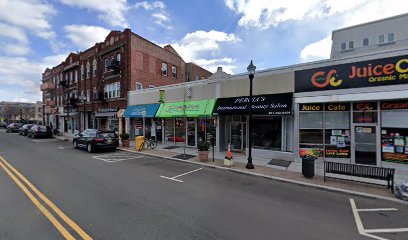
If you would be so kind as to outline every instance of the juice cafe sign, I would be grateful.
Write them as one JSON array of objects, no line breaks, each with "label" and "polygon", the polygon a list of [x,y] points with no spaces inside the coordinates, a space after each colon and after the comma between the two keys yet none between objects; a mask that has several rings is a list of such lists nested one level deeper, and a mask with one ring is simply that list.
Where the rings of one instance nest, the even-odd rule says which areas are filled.
[{"label": "juice cafe sign", "polygon": [[319,68],[303,70],[295,72],[295,92],[306,92],[313,91],[332,90],[367,87],[402,84],[408,84],[408,55],[388,58],[378,59],[367,61],[343,64]]}]

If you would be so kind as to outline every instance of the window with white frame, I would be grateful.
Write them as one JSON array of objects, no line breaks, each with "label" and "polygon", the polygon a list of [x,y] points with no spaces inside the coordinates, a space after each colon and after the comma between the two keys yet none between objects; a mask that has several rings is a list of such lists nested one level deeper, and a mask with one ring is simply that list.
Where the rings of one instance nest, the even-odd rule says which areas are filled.
[{"label": "window with white frame", "polygon": [[112,86],[110,83],[108,86],[108,98],[112,98]]},{"label": "window with white frame", "polygon": [[87,89],[86,94],[86,99],[89,103],[90,99],[90,89]]},{"label": "window with white frame", "polygon": [[81,93],[81,101],[83,96],[84,98],[84,90],[82,90]]},{"label": "window with white frame", "polygon": [[346,50],[346,43],[344,42],[342,43],[341,44],[341,48],[342,52],[344,50]]},{"label": "window with white frame", "polygon": [[75,70],[74,77],[74,81],[77,82],[78,80],[78,70]]},{"label": "window with white frame", "polygon": [[119,99],[120,95],[120,82],[117,82],[117,89],[116,90],[117,94],[116,94]]},{"label": "window with white frame", "polygon": [[73,72],[71,72],[73,71],[69,72],[69,80],[72,84],[74,82],[73,79]]},{"label": "window with white frame", "polygon": [[143,89],[143,84],[139,82],[136,82],[136,90],[140,91],[141,90]]},{"label": "window with white frame", "polygon": [[167,63],[162,63],[162,69],[161,67],[162,74],[163,76],[167,76],[168,72],[167,74],[168,70],[168,68]]},{"label": "window with white frame", "polygon": [[369,38],[364,38],[363,41],[363,46],[368,46],[369,44]]},{"label": "window with white frame", "polygon": [[93,77],[97,76],[96,75],[97,67],[97,62],[95,58],[93,61],[92,67],[93,71]]},{"label": "window with white frame", "polygon": [[98,98],[97,93],[97,89],[98,88],[94,87],[93,92],[93,100],[96,100]]},{"label": "window with white frame", "polygon": [[90,76],[90,64],[91,63],[87,62],[86,71],[86,78],[88,79]]},{"label": "window with white frame", "polygon": [[388,33],[387,36],[387,41],[390,42],[394,42],[395,40],[395,34],[393,33]]},{"label": "window with white frame", "polygon": [[354,49],[354,41],[349,41],[349,45],[348,43],[349,46],[349,49]]},{"label": "window with white frame", "polygon": [[172,66],[172,77],[173,79],[177,79],[177,67],[176,66]]},{"label": "window with white frame", "polygon": [[112,85],[111,83],[112,91],[112,98],[116,98],[116,89],[117,83],[113,83]]},{"label": "window with white frame", "polygon": [[104,88],[104,98],[107,99],[108,99],[108,85],[105,85]]},{"label": "window with white frame", "polygon": [[81,80],[84,80],[84,66],[82,63],[81,68]]},{"label": "window with white frame", "polygon": [[118,53],[116,55],[116,59],[119,63],[121,60],[121,55],[122,54]]},{"label": "window with white frame", "polygon": [[108,60],[109,59],[105,58],[104,63],[104,72],[107,72]]}]

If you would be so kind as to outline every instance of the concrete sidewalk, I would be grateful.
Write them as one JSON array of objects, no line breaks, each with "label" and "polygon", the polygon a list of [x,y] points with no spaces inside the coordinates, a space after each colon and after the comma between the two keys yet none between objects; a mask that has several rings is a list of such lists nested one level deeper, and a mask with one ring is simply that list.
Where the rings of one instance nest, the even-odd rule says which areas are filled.
[{"label": "concrete sidewalk", "polygon": [[[214,161],[213,161],[211,148],[209,154],[209,161],[205,162],[200,162],[198,158],[198,153],[196,148],[184,147],[184,145],[163,145],[159,144],[154,150],[150,149],[146,149],[138,152],[135,148],[135,142],[131,140],[129,148],[124,148],[120,146],[118,149],[124,151],[144,154],[176,161],[180,161],[190,163],[232,171],[245,174],[287,182],[319,188],[331,191],[336,191],[376,198],[380,198],[393,201],[402,202],[408,204],[408,202],[404,202],[396,198],[386,186],[382,186],[346,180],[329,178],[323,181],[323,162],[316,162],[315,171],[316,176],[311,179],[303,177],[301,170],[301,162],[288,162],[291,164],[287,167],[284,167],[267,164],[271,160],[263,159],[254,159],[255,169],[250,170],[245,168],[247,160],[245,154],[241,153],[233,153],[234,159],[234,166],[230,167],[223,167],[225,152],[214,153]],[[55,136],[55,138],[64,141],[72,141],[72,135],[65,135],[61,136]],[[408,173],[403,172],[397,173],[396,179],[406,178]],[[185,153],[187,157],[186,159],[176,157]],[[376,180],[365,179],[363,181],[376,182]],[[351,178],[346,176],[345,179]]]},{"label": "concrete sidewalk", "polygon": [[[358,182],[329,178],[324,182],[323,178],[319,171],[324,169],[316,165],[316,175],[314,178],[310,179],[303,177],[301,170],[301,163],[292,162],[290,167],[286,168],[277,166],[263,166],[255,163],[255,169],[250,170],[245,168],[246,162],[242,162],[243,157],[246,155],[234,154],[234,160],[238,157],[238,161],[234,161],[234,165],[233,167],[224,167],[223,165],[224,153],[215,153],[215,160],[212,159],[212,152],[209,153],[209,161],[205,162],[200,162],[197,156],[197,150],[194,148],[184,148],[180,146],[172,149],[165,149],[170,146],[162,145],[158,145],[156,149],[146,149],[142,151],[137,151],[134,146],[134,142],[131,142],[131,147],[127,148],[119,147],[120,150],[148,155],[167,159],[177,161],[202,165],[236,172],[285,182],[289,182],[301,185],[324,189],[330,191],[337,191],[357,195],[384,199],[398,202],[408,204],[408,202],[404,202],[396,198],[386,186],[382,186]],[[181,156],[185,152],[187,156],[186,160]]]}]

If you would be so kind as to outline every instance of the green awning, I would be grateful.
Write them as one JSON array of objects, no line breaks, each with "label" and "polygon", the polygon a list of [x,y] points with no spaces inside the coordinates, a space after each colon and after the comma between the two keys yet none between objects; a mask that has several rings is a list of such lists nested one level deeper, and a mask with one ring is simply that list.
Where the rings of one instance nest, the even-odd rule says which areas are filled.
[{"label": "green awning", "polygon": [[161,104],[159,109],[156,114],[156,117],[166,118],[175,117],[208,117],[212,116],[212,112],[215,104],[215,99],[209,100],[193,101],[185,102],[165,103]]}]

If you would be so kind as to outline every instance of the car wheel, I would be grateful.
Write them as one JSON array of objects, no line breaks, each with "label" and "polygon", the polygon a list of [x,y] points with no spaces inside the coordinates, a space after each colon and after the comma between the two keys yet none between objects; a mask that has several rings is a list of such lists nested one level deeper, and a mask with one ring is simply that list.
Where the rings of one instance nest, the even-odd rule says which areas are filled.
[{"label": "car wheel", "polygon": [[78,148],[78,144],[77,141],[73,141],[73,145],[74,149],[77,149]]},{"label": "car wheel", "polygon": [[87,150],[89,153],[93,153],[94,152],[94,148],[90,142],[87,146]]},{"label": "car wheel", "polygon": [[8,128],[6,132],[9,133],[10,133],[10,130]]}]

